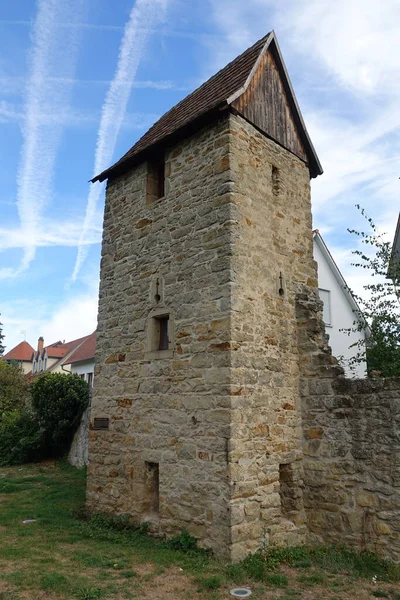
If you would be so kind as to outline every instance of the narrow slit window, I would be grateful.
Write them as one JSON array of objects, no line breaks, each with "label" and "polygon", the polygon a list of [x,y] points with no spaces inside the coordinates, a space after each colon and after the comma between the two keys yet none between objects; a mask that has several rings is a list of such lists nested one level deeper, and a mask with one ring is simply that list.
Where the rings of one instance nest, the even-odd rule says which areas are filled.
[{"label": "narrow slit window", "polygon": [[280,191],[280,171],[276,166],[272,166],[271,176],[272,182],[272,191],[274,196],[278,196]]},{"label": "narrow slit window", "polygon": [[161,350],[167,350],[169,347],[169,340],[168,331],[169,317],[165,316],[158,319],[159,323],[159,345],[158,349]]},{"label": "narrow slit window", "polygon": [[150,203],[165,196],[165,162],[164,157],[158,160],[154,161],[148,163],[147,186],[147,203]]},{"label": "narrow slit window", "polygon": [[160,198],[164,196],[165,194],[165,164],[164,160],[163,160],[156,164],[157,187],[157,197]]},{"label": "narrow slit window", "polygon": [[159,514],[159,463],[149,462],[145,462],[145,488],[144,507],[144,512],[148,514]]}]

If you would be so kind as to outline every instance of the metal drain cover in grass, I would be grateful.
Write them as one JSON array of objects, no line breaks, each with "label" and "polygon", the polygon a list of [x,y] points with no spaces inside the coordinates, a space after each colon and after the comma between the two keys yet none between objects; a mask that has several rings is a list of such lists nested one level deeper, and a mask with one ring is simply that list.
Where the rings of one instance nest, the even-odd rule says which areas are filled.
[{"label": "metal drain cover in grass", "polygon": [[250,597],[252,593],[250,589],[246,588],[235,588],[230,591],[231,595],[236,598],[246,598]]}]

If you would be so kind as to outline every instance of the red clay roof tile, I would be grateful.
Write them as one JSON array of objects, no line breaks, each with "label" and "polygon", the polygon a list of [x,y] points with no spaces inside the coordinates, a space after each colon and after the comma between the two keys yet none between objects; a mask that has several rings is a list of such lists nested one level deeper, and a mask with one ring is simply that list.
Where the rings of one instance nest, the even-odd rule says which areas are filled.
[{"label": "red clay roof tile", "polygon": [[15,347],[2,357],[6,360],[30,361],[31,361],[32,355],[35,352],[33,347],[26,341],[22,341]]}]

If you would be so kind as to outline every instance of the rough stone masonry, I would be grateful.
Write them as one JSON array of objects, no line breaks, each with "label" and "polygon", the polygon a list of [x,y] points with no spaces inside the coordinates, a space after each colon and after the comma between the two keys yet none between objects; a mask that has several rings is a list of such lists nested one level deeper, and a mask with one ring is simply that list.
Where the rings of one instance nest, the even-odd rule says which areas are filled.
[{"label": "rough stone masonry", "polygon": [[[303,541],[306,529],[300,484],[301,424],[295,302],[296,283],[315,284],[316,275],[312,255],[312,236],[308,170],[303,162],[261,134],[239,116],[229,115],[175,146],[166,155],[166,188],[163,200],[146,203],[146,163],[108,184],[104,229],[97,349],[96,383],[91,417],[109,417],[109,431],[91,431],[88,502],[94,510],[132,514],[138,521],[148,518],[155,532],[175,535],[184,527],[218,553],[237,559],[260,546],[261,539]],[[171,357],[147,358],[146,342],[154,311],[162,311],[174,319],[174,345]],[[151,469],[158,465],[159,508],[152,511]],[[286,486],[289,498],[281,500],[280,471],[296,484]],[[154,282],[158,280],[161,299],[153,298]]]},{"label": "rough stone masonry", "polygon": [[[395,384],[354,394],[325,346],[320,302],[316,299],[317,275],[312,253],[310,174],[321,172],[306,136],[273,33],[268,35],[162,118],[102,179],[108,178],[103,237],[94,394],[91,417],[87,503],[91,511],[130,515],[137,523],[148,521],[153,534],[176,535],[184,528],[219,555],[236,561],[265,544],[291,544],[343,538],[351,543],[369,543],[372,527],[387,555],[399,552],[399,521],[390,517],[398,509],[396,467],[388,454],[398,451],[399,431],[382,416],[379,430],[384,437],[391,427],[390,442],[385,443],[385,482],[376,478],[384,463],[369,456],[367,463],[353,455],[360,442],[359,424],[370,422],[361,397],[374,406],[373,427],[378,423],[380,403],[397,410],[400,387]],[[207,119],[174,138],[171,122],[187,123],[190,106],[196,120],[205,103],[235,84],[241,91],[240,70],[251,73],[243,79],[246,97],[236,108],[223,104]],[[345,418],[340,418],[342,398],[347,398]],[[162,136],[169,136],[160,151]],[[231,89],[227,97],[236,102]]]}]

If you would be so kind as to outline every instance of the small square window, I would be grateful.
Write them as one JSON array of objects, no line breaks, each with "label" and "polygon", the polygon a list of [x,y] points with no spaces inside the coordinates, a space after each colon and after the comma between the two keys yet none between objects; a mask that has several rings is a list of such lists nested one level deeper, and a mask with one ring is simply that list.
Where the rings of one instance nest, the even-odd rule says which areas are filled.
[{"label": "small square window", "polygon": [[157,309],[149,315],[147,327],[145,357],[148,359],[173,358],[174,336],[174,319],[172,313],[167,313],[162,309]]}]

